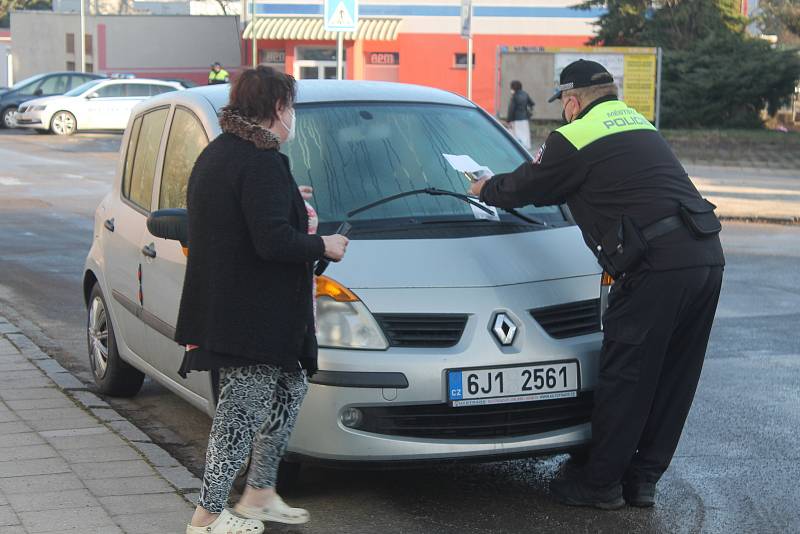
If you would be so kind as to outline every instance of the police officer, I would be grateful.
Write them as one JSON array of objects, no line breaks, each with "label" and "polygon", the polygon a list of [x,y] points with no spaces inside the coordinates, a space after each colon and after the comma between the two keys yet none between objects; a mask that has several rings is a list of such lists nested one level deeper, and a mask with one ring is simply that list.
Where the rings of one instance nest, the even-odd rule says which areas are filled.
[{"label": "police officer", "polygon": [[474,183],[470,191],[489,205],[512,208],[532,203],[538,206],[566,203],[586,242],[604,268],[615,276],[603,322],[604,334],[592,419],[592,445],[585,465],[551,482],[551,494],[565,504],[615,510],[627,503],[645,508],[654,504],[656,483],[667,468],[676,448],[696,390],[721,287],[724,257],[718,234],[720,227],[712,204],[702,199],[662,136],[644,117],[618,99],[612,75],[597,62],[580,60],[565,67],[552,100],[560,99],[565,125],[552,132],[532,160],[513,171]]},{"label": "police officer", "polygon": [[222,84],[229,83],[230,79],[229,73],[223,68],[219,62],[215,62],[211,67],[211,71],[209,72],[208,81],[208,85]]}]

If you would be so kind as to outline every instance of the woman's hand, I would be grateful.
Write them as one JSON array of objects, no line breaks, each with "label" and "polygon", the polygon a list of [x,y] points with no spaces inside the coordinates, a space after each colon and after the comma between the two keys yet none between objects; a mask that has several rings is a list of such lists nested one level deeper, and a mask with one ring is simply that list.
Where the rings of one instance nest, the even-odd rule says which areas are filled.
[{"label": "woman's hand", "polygon": [[309,186],[301,186],[303,185],[299,186],[299,190],[303,199],[303,200],[308,201],[312,199],[313,197],[313,187]]},{"label": "woman's hand", "polygon": [[335,262],[341,261],[344,257],[349,240],[345,237],[335,233],[334,235],[322,236],[325,248],[325,257]]}]

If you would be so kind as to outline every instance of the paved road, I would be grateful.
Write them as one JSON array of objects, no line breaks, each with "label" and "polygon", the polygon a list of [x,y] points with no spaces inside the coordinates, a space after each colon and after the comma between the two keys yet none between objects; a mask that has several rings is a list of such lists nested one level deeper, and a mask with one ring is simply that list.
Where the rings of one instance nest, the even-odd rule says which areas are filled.
[{"label": "paved road", "polygon": [[[649,511],[626,509],[615,514],[569,509],[550,503],[546,487],[564,457],[511,461],[480,465],[448,465],[408,471],[359,472],[312,468],[304,470],[300,487],[288,494],[291,502],[310,507],[315,521],[302,528],[277,528],[278,532],[318,533],[431,532],[443,533],[574,532],[800,532],[798,439],[800,426],[797,379],[800,374],[800,268],[800,227],[728,223],[723,236],[728,258],[723,294],[698,395],[674,464],[661,484],[657,508]],[[91,212],[112,181],[119,136],[84,136],[68,139],[0,132],[0,305],[17,311],[8,314],[63,364],[87,382],[91,377],[83,343],[83,305],[80,294],[81,269],[91,236]],[[148,382],[141,395],[129,401],[111,400],[116,407],[198,473],[202,465],[207,418],[158,386]]]}]

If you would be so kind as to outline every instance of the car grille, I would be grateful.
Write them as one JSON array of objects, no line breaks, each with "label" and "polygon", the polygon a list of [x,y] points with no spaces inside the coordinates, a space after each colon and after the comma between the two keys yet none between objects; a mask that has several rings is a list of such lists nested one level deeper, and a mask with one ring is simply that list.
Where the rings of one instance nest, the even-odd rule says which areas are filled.
[{"label": "car grille", "polygon": [[561,339],[599,332],[601,324],[600,313],[600,303],[599,299],[588,300],[530,310],[532,316],[551,337]]},{"label": "car grille", "polygon": [[593,403],[593,392],[585,392],[577,398],[481,406],[453,407],[443,404],[361,408],[363,418],[357,429],[378,434],[421,438],[454,439],[489,438],[533,435],[569,427],[589,422]]},{"label": "car grille", "polygon": [[449,314],[376,314],[375,317],[392,347],[415,347],[438,348],[451,347],[457,344],[463,335],[467,320],[467,315]]}]

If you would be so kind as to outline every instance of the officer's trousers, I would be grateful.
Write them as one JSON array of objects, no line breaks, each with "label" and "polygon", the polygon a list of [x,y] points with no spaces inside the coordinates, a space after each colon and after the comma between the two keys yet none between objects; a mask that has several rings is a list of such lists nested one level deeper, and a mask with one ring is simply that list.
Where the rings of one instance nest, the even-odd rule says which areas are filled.
[{"label": "officer's trousers", "polygon": [[637,482],[657,482],[670,463],[678,442],[697,387],[721,288],[723,267],[716,266],[667,271],[640,270],[615,283],[609,296],[609,306],[604,317],[604,339],[600,361],[599,381],[595,390],[595,404],[592,417],[592,448],[584,472],[587,483],[598,488],[609,487],[624,481]]}]

